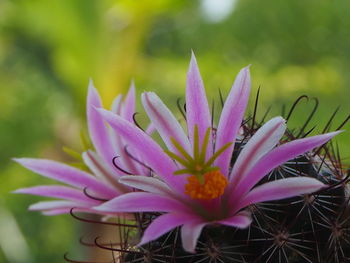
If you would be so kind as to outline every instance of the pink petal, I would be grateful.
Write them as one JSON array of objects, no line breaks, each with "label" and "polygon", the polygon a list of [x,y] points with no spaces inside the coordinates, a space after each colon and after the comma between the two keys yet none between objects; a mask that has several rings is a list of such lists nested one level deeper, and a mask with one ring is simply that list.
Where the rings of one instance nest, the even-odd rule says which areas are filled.
[{"label": "pink petal", "polygon": [[273,148],[279,141],[283,135],[285,131],[286,127],[285,120],[281,117],[275,117],[263,125],[252,137],[247,143],[239,155],[230,175],[230,181],[235,185],[246,176],[249,171],[259,159]]},{"label": "pink petal", "polygon": [[188,211],[188,207],[176,199],[169,197],[150,193],[140,192],[134,192],[132,193],[128,193],[118,197],[106,202],[101,205],[94,208],[99,211],[114,212],[168,212],[177,211],[184,212]]},{"label": "pink petal", "polygon": [[154,193],[154,194],[167,195],[167,196],[172,195],[172,191],[171,190],[165,183],[158,179],[152,177],[137,175],[135,176],[124,176],[120,178],[119,182],[128,186],[147,192]]},{"label": "pink petal", "polygon": [[123,106],[121,110],[121,116],[128,121],[133,123],[133,116],[135,112],[135,86],[133,80],[132,82],[127,95],[123,104]]},{"label": "pink petal", "polygon": [[[249,66],[241,70],[237,76],[229,95],[225,102],[224,108],[223,108],[218,126],[216,135],[215,152],[221,148],[226,144],[230,142],[235,142],[236,137],[239,130],[241,126],[242,121],[249,97],[250,89],[250,79]],[[234,148],[234,144],[230,148],[220,155],[216,161],[216,165],[220,167],[223,174],[227,176],[232,153]]]},{"label": "pink petal", "polygon": [[295,177],[291,178],[282,179],[266,183],[260,186],[256,187],[247,194],[239,203],[238,210],[252,204],[266,201],[270,201],[282,199],[304,194],[308,194],[322,189],[325,185],[319,181],[313,178],[305,177]]},{"label": "pink petal", "polygon": [[75,202],[69,201],[64,201],[58,200],[60,201],[44,201],[33,204],[29,206],[29,210],[34,211],[48,210],[57,209],[70,209],[76,207],[84,207],[84,205]]},{"label": "pink petal", "polygon": [[[74,208],[73,213],[87,213],[103,215],[108,216],[114,216],[112,217],[118,216],[117,214],[100,212],[90,208],[86,207],[73,207]],[[56,208],[48,210],[45,210],[41,211],[42,214],[47,216],[51,216],[63,214],[68,214],[71,212],[72,208],[72,207],[67,207],[65,208]],[[124,214],[123,216],[125,216]]]},{"label": "pink petal", "polygon": [[167,156],[162,149],[151,137],[135,126],[131,124],[127,121],[116,115],[103,109],[97,109],[103,117],[111,126],[125,141],[133,150],[139,153],[143,161],[155,171],[157,175],[163,179],[166,183],[181,194],[183,194],[184,190],[185,178],[180,176],[174,176],[173,173],[178,169],[172,159]]},{"label": "pink petal", "polygon": [[156,129],[155,128],[154,124],[152,123],[150,123],[147,127],[145,131],[147,134],[152,135]]},{"label": "pink petal", "polygon": [[101,203],[101,202],[92,199],[88,197],[80,190],[64,186],[54,185],[49,185],[47,186],[40,186],[25,188],[18,189],[13,192],[14,193],[28,194],[55,198],[64,199],[77,202],[78,203],[83,203],[86,205],[95,206]]},{"label": "pink petal", "polygon": [[[127,154],[126,149],[127,145],[123,142],[123,140],[116,131],[111,129],[110,131],[113,135],[111,140],[115,149],[116,153],[117,159],[115,159],[115,163],[124,170],[128,172],[128,173],[137,174],[145,174],[146,171],[140,173],[140,169],[142,171],[139,166],[140,166],[136,161],[132,160],[130,156]],[[118,175],[124,175],[126,174],[118,170]],[[134,157],[139,157],[136,153],[132,153]],[[131,152],[130,146],[127,152]]]},{"label": "pink petal", "polygon": [[158,238],[164,234],[177,227],[189,221],[198,220],[195,216],[186,214],[181,214],[167,213],[169,214],[165,214],[158,217],[154,220],[152,222],[147,228],[144,233],[141,242],[137,245],[139,246],[147,243]]},{"label": "pink petal", "polygon": [[[149,171],[133,160],[126,154],[125,149],[126,145],[120,137],[115,131],[110,129],[109,131],[112,144],[115,151],[114,151],[118,157],[115,161],[118,165],[127,171],[134,174],[145,174],[149,173]],[[122,96],[120,95],[113,101],[112,112],[121,116],[129,122],[134,124],[133,116],[135,112],[135,88],[133,82],[132,83],[124,103],[122,103]],[[138,155],[133,154],[136,158]],[[118,171],[119,175],[121,171]],[[152,130],[149,131],[152,132]]]},{"label": "pink petal", "polygon": [[243,229],[244,228],[248,227],[251,224],[252,220],[250,213],[245,211],[242,211],[229,218],[218,221],[217,222],[225,225]]},{"label": "pink petal", "polygon": [[116,114],[120,114],[121,110],[122,100],[122,96],[121,94],[119,95],[113,100],[111,108],[111,111]]},{"label": "pink petal", "polygon": [[152,92],[142,93],[142,102],[146,112],[151,121],[159,133],[161,137],[165,143],[167,148],[174,152],[178,152],[169,138],[173,137],[187,152],[191,152],[190,142],[185,134],[183,129],[177,120],[171,112],[155,93]]},{"label": "pink petal", "polygon": [[203,227],[207,224],[200,221],[196,220],[194,221],[196,222],[192,222],[184,224],[181,229],[181,233],[182,243],[184,250],[191,253],[195,253],[195,248],[199,237],[203,228]]},{"label": "pink petal", "polygon": [[251,169],[247,175],[238,185],[235,192],[232,193],[231,198],[231,203],[235,203],[237,198],[239,198],[249,191],[252,187],[256,185],[261,179],[271,171],[286,162],[314,148],[324,144],[336,135],[340,133],[340,131],[330,133],[292,141],[284,144],[274,149],[258,161],[255,166]]},{"label": "pink petal", "polygon": [[[197,65],[196,58],[192,52],[192,55],[188,73],[187,76],[186,99],[186,115],[188,131],[191,143],[193,144],[193,138],[194,126],[197,125],[198,127],[200,141],[201,143],[208,128],[211,127],[211,117],[205,92],[203,82]],[[208,148],[211,149],[211,137]],[[208,151],[208,155],[211,153]]]},{"label": "pink petal", "polygon": [[97,194],[99,198],[104,198],[109,199],[114,197],[118,195],[118,192],[109,186],[102,183],[95,178],[89,174],[83,171],[61,163],[49,160],[41,159],[21,158],[13,159],[23,166],[32,171],[46,177],[51,178],[64,183],[83,189],[84,188],[88,188],[88,190]]},{"label": "pink petal", "polygon": [[115,169],[112,164],[112,159],[116,154],[112,146],[107,128],[103,120],[100,115],[96,112],[95,108],[99,108],[102,107],[101,100],[97,91],[94,87],[92,81],[90,81],[87,100],[87,118],[89,134],[92,142],[95,148],[97,153],[102,156],[105,161],[111,168],[111,169]]},{"label": "pink petal", "polygon": [[110,184],[119,193],[129,192],[128,191],[128,189],[124,186],[120,184],[118,180],[121,177],[114,172],[116,171],[111,170],[109,166],[105,164],[105,162],[94,152],[90,150],[86,151],[82,155],[84,162],[92,172],[107,184]]},{"label": "pink petal", "polygon": [[70,213],[71,209],[67,208],[60,208],[56,209],[46,210],[42,211],[42,214],[46,216],[53,216],[57,215],[66,214]]}]

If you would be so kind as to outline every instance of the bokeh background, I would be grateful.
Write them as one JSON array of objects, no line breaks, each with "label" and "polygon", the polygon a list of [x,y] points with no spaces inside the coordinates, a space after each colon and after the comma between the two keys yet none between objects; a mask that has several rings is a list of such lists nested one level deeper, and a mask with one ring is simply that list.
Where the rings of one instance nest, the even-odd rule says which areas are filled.
[{"label": "bokeh background", "polygon": [[[80,132],[86,130],[84,110],[88,79],[92,78],[102,95],[105,105],[109,106],[114,96],[127,90],[131,79],[135,80],[138,94],[146,90],[154,90],[166,101],[170,108],[176,109],[176,99],[184,97],[185,81],[191,48],[195,52],[210,100],[218,100],[218,88],[226,95],[239,69],[251,63],[253,94],[261,87],[259,113],[260,117],[271,104],[271,116],[280,114],[283,103],[288,108],[297,97],[303,94],[319,98],[320,107],[312,123],[317,125],[315,131],[320,133],[335,109],[341,107],[331,126],[335,129],[350,112],[349,100],[350,96],[350,0],[331,1],[327,0],[195,0],[191,1],[165,0],[0,0],[0,205],[0,262],[28,263],[33,262],[63,262],[63,255],[66,251],[75,259],[88,259],[91,255],[77,242],[86,227],[74,220],[68,215],[45,217],[40,214],[26,211],[27,206],[41,198],[16,195],[9,193],[17,188],[52,182],[28,171],[11,161],[11,157],[43,157],[69,162],[69,157],[61,150],[64,145],[81,152]],[[292,128],[298,127],[307,117],[312,107],[312,102],[303,102],[288,124]],[[350,163],[350,133],[344,133],[337,138],[345,163]],[[143,121],[142,108],[138,104],[139,118]]]}]

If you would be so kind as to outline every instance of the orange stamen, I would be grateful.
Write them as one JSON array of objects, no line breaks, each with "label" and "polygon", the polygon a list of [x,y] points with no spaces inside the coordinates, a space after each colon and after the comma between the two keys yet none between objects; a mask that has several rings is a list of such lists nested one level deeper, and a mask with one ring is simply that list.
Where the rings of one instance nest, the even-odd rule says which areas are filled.
[{"label": "orange stamen", "polygon": [[228,184],[228,179],[218,170],[208,172],[203,175],[204,179],[204,183],[201,183],[197,176],[194,175],[187,177],[188,182],[185,186],[185,193],[191,197],[191,198],[196,199],[208,200],[216,198],[222,195],[225,189]]}]

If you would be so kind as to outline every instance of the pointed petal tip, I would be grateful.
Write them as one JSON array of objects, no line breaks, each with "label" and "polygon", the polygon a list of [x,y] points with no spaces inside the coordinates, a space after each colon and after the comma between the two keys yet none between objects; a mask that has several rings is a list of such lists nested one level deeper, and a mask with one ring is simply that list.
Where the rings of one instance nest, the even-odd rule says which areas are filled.
[{"label": "pointed petal tip", "polygon": [[246,66],[241,69],[241,72],[248,72],[246,73],[250,74],[250,67],[253,65],[251,64],[250,64]]},{"label": "pointed petal tip", "polygon": [[195,249],[189,248],[187,248],[186,251],[190,253],[195,254],[196,253]]},{"label": "pointed petal tip", "polygon": [[345,132],[345,130],[337,130],[339,131],[335,131],[327,133],[326,135],[328,135],[332,137],[333,137],[341,133]]},{"label": "pointed petal tip", "polygon": [[141,240],[136,246],[140,247],[148,243],[150,240],[145,239],[144,236],[141,238]]},{"label": "pointed petal tip", "polygon": [[130,82],[129,90],[134,90],[135,88],[135,80],[132,78]]},{"label": "pointed petal tip", "polygon": [[105,205],[103,204],[101,205],[92,207],[92,209],[99,211],[107,211],[110,209],[106,209]]},{"label": "pointed petal tip", "polygon": [[110,206],[109,203],[111,201],[115,199],[112,199],[108,201],[96,206],[95,206],[91,208],[97,211],[109,212],[113,212],[113,211]]},{"label": "pointed petal tip", "polygon": [[153,93],[154,95],[154,92],[146,91],[141,93],[141,97],[144,98],[151,96]]},{"label": "pointed petal tip", "polygon": [[274,120],[277,122],[286,123],[286,120],[281,116],[277,116],[273,118],[272,117],[271,121]]},{"label": "pointed petal tip", "polygon": [[93,82],[91,78],[89,81],[87,97],[87,105],[86,105],[88,108],[92,106],[100,106],[101,104],[101,99],[98,91],[95,87]]},{"label": "pointed petal tip", "polygon": [[311,138],[316,137],[320,138],[324,140],[324,144],[325,143],[329,141],[334,137],[343,132],[345,131],[343,130],[337,130],[339,131],[335,131],[323,134],[317,135],[312,137],[308,137],[306,138]]},{"label": "pointed petal tip", "polygon": [[11,158],[12,161],[19,163],[22,158],[16,157]]},{"label": "pointed petal tip", "polygon": [[273,118],[268,121],[271,125],[276,125],[284,128],[285,130],[287,127],[287,122],[284,118],[280,116],[277,116]]},{"label": "pointed petal tip", "polygon": [[155,92],[143,92],[141,96],[142,102],[144,104],[148,104],[149,102],[154,103],[155,101],[159,101],[160,99],[156,94]]},{"label": "pointed petal tip", "polygon": [[325,184],[315,178],[307,177],[303,176],[299,178],[296,178],[301,182],[298,184],[304,187],[309,187],[310,190],[307,192],[310,193],[315,192],[327,187],[329,186]]},{"label": "pointed petal tip", "polygon": [[14,194],[18,194],[25,193],[23,192],[24,188],[20,188],[15,190],[14,190],[9,193]]},{"label": "pointed petal tip", "polygon": [[25,166],[29,164],[30,162],[36,160],[33,158],[28,158],[23,157],[19,158],[12,158],[13,161],[23,166]]},{"label": "pointed petal tip", "polygon": [[191,49],[191,58],[195,58],[195,54],[193,49]]},{"label": "pointed petal tip", "polygon": [[93,92],[96,92],[96,89],[94,85],[93,79],[90,77],[89,80],[88,88],[88,92],[89,94]]},{"label": "pointed petal tip", "polygon": [[191,57],[190,61],[189,72],[196,70],[198,70],[197,60],[195,55],[193,51],[191,51]]}]

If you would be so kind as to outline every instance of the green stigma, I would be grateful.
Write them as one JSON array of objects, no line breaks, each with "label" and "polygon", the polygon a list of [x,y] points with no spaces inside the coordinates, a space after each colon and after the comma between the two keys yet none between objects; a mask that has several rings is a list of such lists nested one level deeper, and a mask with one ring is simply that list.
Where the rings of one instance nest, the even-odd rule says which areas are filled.
[{"label": "green stigma", "polygon": [[181,155],[179,155],[167,150],[164,151],[168,156],[177,161],[185,167],[174,172],[174,175],[189,174],[196,176],[201,183],[205,182],[204,181],[204,175],[209,172],[219,170],[219,167],[213,165],[214,162],[218,157],[221,154],[232,145],[233,142],[227,143],[223,146],[217,151],[206,161],[206,156],[210,135],[210,126],[206,131],[201,147],[200,148],[199,139],[198,127],[196,124],[194,127],[194,131],[193,152],[192,156],[173,138],[171,138],[172,143]]}]

